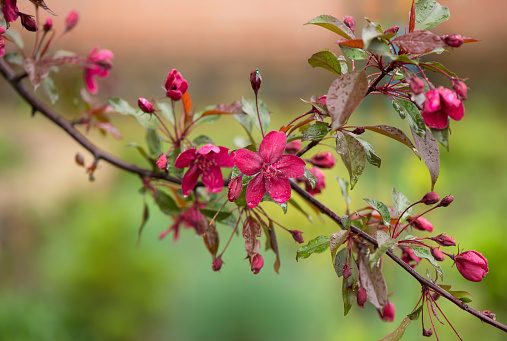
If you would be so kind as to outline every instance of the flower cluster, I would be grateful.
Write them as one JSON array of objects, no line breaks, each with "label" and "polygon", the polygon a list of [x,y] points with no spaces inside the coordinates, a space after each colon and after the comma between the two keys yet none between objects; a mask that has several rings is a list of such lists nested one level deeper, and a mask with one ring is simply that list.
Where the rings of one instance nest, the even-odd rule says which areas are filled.
[{"label": "flower cluster", "polygon": [[436,89],[431,90],[426,93],[426,97],[421,114],[427,126],[436,129],[444,129],[448,127],[449,122],[449,117],[458,121],[462,119],[464,115],[464,107],[461,100],[460,100],[455,92],[451,90],[440,86]]}]

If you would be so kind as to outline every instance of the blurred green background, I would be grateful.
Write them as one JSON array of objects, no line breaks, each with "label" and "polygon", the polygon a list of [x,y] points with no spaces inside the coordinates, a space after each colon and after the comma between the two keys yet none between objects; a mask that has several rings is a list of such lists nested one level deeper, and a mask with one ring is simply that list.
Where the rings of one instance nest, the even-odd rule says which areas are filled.
[{"label": "blurred green background", "polygon": [[[220,274],[211,271],[211,257],[191,230],[183,230],[178,244],[168,238],[160,242],[157,235],[171,225],[171,220],[159,212],[149,199],[150,215],[140,246],[136,248],[137,232],[141,220],[143,199],[137,192],[141,184],[138,178],[101,162],[94,183],[88,182],[85,171],[74,163],[74,154],[82,152],[88,165],[93,158],[39,114],[31,119],[29,107],[17,98],[4,80],[0,85],[0,297],[0,340],[329,340],[377,340],[394,330],[418,301],[420,289],[417,283],[389,260],[384,263],[388,289],[397,312],[394,323],[381,323],[373,306],[367,303],[364,310],[354,306],[347,317],[342,317],[341,280],[337,278],[327,253],[295,262],[296,245],[289,235],[278,232],[282,259],[280,275],[273,273],[273,252],[264,252],[265,266],[257,276],[250,272],[241,236],[233,239]],[[264,80],[259,94],[273,113],[272,130],[309,108],[298,99],[323,94],[335,77],[323,70],[310,68],[305,59],[326,47],[339,54],[335,36],[318,27],[301,26],[323,12],[340,18],[354,14],[361,28],[363,15],[388,27],[395,24],[405,27],[410,1],[297,1],[289,2],[247,1],[239,5],[237,1],[144,1],[142,6],[136,1],[47,1],[48,6],[60,16],[53,18],[57,29],[62,30],[64,17],[73,8],[82,15],[76,30],[61,40],[60,48],[87,54],[95,45],[115,51],[115,66],[109,78],[99,82],[102,101],[109,96],[121,96],[134,105],[138,97],[163,97],[161,88],[169,70],[176,67],[188,79],[195,108],[199,110],[210,104],[227,103],[252,95],[247,77],[251,69],[260,68]],[[481,251],[489,261],[490,272],[480,284],[464,280],[448,260],[442,264],[446,283],[453,283],[453,289],[470,291],[474,295],[473,308],[493,311],[501,322],[507,321],[506,268],[502,264],[505,238],[503,209],[507,198],[505,115],[503,111],[506,73],[503,63],[505,29],[499,16],[505,6],[504,1],[440,1],[451,9],[451,20],[434,30],[438,33],[460,33],[482,40],[477,44],[468,44],[438,59],[467,81],[470,90],[464,120],[452,123],[450,154],[441,148],[441,173],[435,189],[440,195],[453,194],[456,200],[450,207],[430,213],[436,234],[444,232],[456,238],[461,248]],[[369,166],[352,193],[352,207],[362,207],[364,196],[389,203],[392,186],[415,202],[429,189],[429,176],[424,165],[407,148],[367,132],[363,135],[375,148],[383,163],[379,170]],[[117,155],[146,167],[134,149],[124,147],[130,142],[144,143],[143,129],[129,118],[111,116],[125,138],[119,141],[90,132],[90,139]],[[464,339],[504,340],[506,335],[439,299],[441,308]],[[382,97],[369,98],[352,117],[349,124],[376,124],[388,122],[408,132],[408,126]],[[337,228],[327,220],[314,216],[313,225],[292,208],[285,217],[279,208],[269,203],[263,205],[286,227],[303,230],[305,240],[334,232]],[[74,101],[81,86],[80,70],[70,68],[61,73],[58,82],[66,99],[56,106],[70,118],[78,116],[82,108]],[[230,141],[241,131],[233,118],[223,118],[217,125],[201,127],[195,134],[207,133],[219,144],[234,147]],[[342,214],[345,208],[334,175],[347,176],[341,164],[327,174],[327,190],[318,198]],[[419,319],[406,330],[406,340],[422,339]],[[455,338],[450,327],[436,326],[441,341]],[[222,249],[231,228],[221,227]],[[27,1],[18,5],[30,14],[34,11]],[[34,40],[23,32],[28,48]],[[480,9],[484,15],[467,22]]]}]

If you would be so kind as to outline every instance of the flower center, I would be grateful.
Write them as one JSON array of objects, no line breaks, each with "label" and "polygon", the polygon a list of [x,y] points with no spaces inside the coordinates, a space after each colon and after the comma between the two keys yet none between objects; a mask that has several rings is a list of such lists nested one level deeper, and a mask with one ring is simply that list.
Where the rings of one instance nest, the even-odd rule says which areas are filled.
[{"label": "flower center", "polygon": [[215,164],[214,160],[210,160],[205,157],[202,157],[202,156],[198,158],[198,167],[201,171],[205,171],[210,169]]},{"label": "flower center", "polygon": [[268,164],[269,165],[265,165],[264,168],[263,173],[264,171],[264,177],[269,179],[279,175],[280,173],[280,172],[274,165]]}]

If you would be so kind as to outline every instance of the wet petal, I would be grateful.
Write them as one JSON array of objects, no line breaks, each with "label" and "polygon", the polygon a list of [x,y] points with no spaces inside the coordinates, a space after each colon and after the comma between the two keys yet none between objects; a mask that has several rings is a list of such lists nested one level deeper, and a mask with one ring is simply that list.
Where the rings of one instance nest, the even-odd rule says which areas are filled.
[{"label": "wet petal", "polygon": [[98,92],[98,88],[97,83],[94,77],[94,75],[91,71],[91,69],[85,69],[85,74],[84,79],[85,77],[85,83],[88,90],[91,94],[95,94]]},{"label": "wet petal", "polygon": [[257,173],[261,170],[263,166],[263,162],[261,157],[256,153],[246,149],[238,149],[235,154],[234,161],[235,164],[242,173],[249,176],[253,175]]},{"label": "wet petal", "polygon": [[200,172],[197,164],[194,164],[185,174],[182,180],[182,191],[185,196],[189,195],[192,190],[195,186],[197,181],[200,174]]},{"label": "wet petal", "polygon": [[305,169],[305,162],[301,158],[294,155],[283,155],[274,165],[281,174],[286,178],[299,177],[304,175]]},{"label": "wet petal", "polygon": [[228,152],[229,152],[228,148],[222,147],[220,145],[219,149],[219,153],[218,154],[210,155],[220,167],[226,167],[230,168],[234,166],[234,157],[232,154],[230,156]]},{"label": "wet petal", "polygon": [[260,173],[251,180],[248,184],[246,191],[245,198],[248,206],[252,208],[258,205],[262,199],[266,190],[265,186],[265,182],[263,173]]},{"label": "wet petal", "polygon": [[440,107],[440,94],[439,89],[433,89],[435,90],[431,90],[426,93],[426,99],[423,105],[423,110],[427,112],[432,112],[438,110]]},{"label": "wet petal", "polygon": [[424,109],[421,113],[422,116],[426,125],[429,127],[436,129],[443,129],[447,127],[448,125],[448,117],[446,113],[442,110],[435,111],[431,112],[426,112]]},{"label": "wet petal", "polygon": [[202,172],[201,178],[205,186],[210,192],[217,193],[222,190],[224,186],[224,182],[220,168],[216,166],[212,166]]},{"label": "wet petal", "polygon": [[289,200],[291,195],[291,189],[290,184],[288,179],[283,178],[274,176],[276,177],[266,178],[265,182],[265,186],[268,193],[269,193],[273,200],[279,203],[283,203]]},{"label": "wet petal", "polygon": [[272,131],[265,136],[259,147],[259,154],[262,158],[266,164],[272,164],[276,162],[283,154],[287,143],[287,139],[285,133],[277,131]]},{"label": "wet petal", "polygon": [[460,103],[456,106],[452,106],[446,107],[446,113],[453,119],[458,121],[462,119],[464,115],[464,107],[461,101],[458,102]]},{"label": "wet petal", "polygon": [[192,165],[195,161],[197,158],[196,150],[197,149],[193,148],[192,149],[188,149],[179,154],[175,161],[175,167],[180,168],[188,167]]},{"label": "wet petal", "polygon": [[207,143],[207,144],[199,148],[200,149],[196,152],[199,154],[204,155],[211,153],[210,152],[218,153],[220,152],[220,148],[217,146],[212,145],[214,144]]}]

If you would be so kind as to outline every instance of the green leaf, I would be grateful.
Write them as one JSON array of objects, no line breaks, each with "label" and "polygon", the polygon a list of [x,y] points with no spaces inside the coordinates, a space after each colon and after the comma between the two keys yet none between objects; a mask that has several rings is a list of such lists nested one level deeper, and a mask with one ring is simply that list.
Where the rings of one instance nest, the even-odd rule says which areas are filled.
[{"label": "green leaf", "polygon": [[392,103],[394,108],[400,115],[400,117],[404,118],[406,117],[408,121],[410,126],[417,134],[423,138],[425,137],[425,133],[426,129],[424,121],[420,113],[420,111],[415,104],[410,101],[396,98]]},{"label": "green leaf", "polygon": [[22,39],[18,32],[11,28],[8,28],[3,35],[12,40],[20,50],[23,50],[24,48],[24,44]]},{"label": "green leaf", "polygon": [[367,161],[374,166],[380,168],[381,164],[381,160],[379,156],[375,153],[375,151],[371,145],[360,136],[358,135],[352,134],[348,134],[351,136],[361,143],[362,147],[363,146],[366,153]]},{"label": "green leaf", "polygon": [[364,126],[365,129],[384,135],[397,141],[402,143],[408,147],[420,158],[420,156],[416,148],[412,143],[410,139],[398,128],[386,125],[378,125],[374,126]]},{"label": "green leaf", "polygon": [[315,253],[321,253],[327,250],[330,245],[329,241],[331,236],[319,236],[314,239],[308,242],[308,244],[301,247],[297,250],[296,261],[300,258],[307,258],[311,255]]},{"label": "green leaf", "polygon": [[436,72],[435,69],[435,68],[444,72],[448,74],[449,76],[457,78],[457,75],[453,72],[449,70],[443,65],[440,63],[431,61],[429,62],[420,63],[420,66],[430,71]]},{"label": "green leaf", "polygon": [[305,167],[304,177],[309,181],[312,188],[313,189],[314,189],[317,182],[317,178],[315,177],[313,173],[312,173],[306,168]]},{"label": "green leaf", "polygon": [[406,329],[411,322],[412,321],[407,315],[402,321],[396,330],[389,334],[380,341],[396,341],[401,340],[402,337]]},{"label": "green leaf", "polygon": [[[342,277],[343,275],[343,268],[345,265],[347,260],[348,254],[348,249],[346,248],[342,248],[341,250],[334,255],[332,254],[333,263],[335,271],[338,277]],[[348,231],[338,231],[341,232],[347,232],[348,234]],[[345,236],[347,235],[346,233]]]},{"label": "green leaf", "polygon": [[155,196],[155,200],[162,212],[170,216],[177,215],[180,213],[180,209],[178,208],[174,199],[161,190],[157,190]]},{"label": "green leaf", "polygon": [[447,127],[447,128],[439,130],[431,128],[430,129],[432,133],[435,138],[441,145],[445,147],[448,152],[449,150],[449,127]]},{"label": "green leaf", "polygon": [[344,55],[348,58],[352,60],[361,60],[368,59],[368,57],[367,53],[363,50],[358,48],[352,48],[344,45],[340,45],[340,47]]},{"label": "green leaf", "polygon": [[336,18],[332,16],[328,15],[322,15],[310,20],[307,24],[312,24],[320,26],[325,28],[333,32],[338,34],[347,39],[356,39],[353,33],[348,26],[346,26],[343,22]]},{"label": "green leaf", "polygon": [[[333,262],[334,264],[336,260],[335,257],[336,251],[338,250],[349,234],[349,230],[341,230],[334,233],[330,236],[330,251]],[[338,270],[335,268],[339,277],[342,275],[338,274]],[[346,249],[342,249],[342,251],[348,249],[344,248]],[[344,259],[343,263],[346,261]]]},{"label": "green leaf", "polygon": [[139,229],[138,232],[137,246],[139,246],[141,238],[142,233],[144,229],[146,223],[149,217],[149,210],[145,200],[144,202],[143,211],[141,224]]},{"label": "green leaf", "polygon": [[321,141],[328,133],[330,129],[328,125],[329,124],[319,122],[317,123],[312,125],[307,129],[303,131],[303,136],[302,141]]},{"label": "green leaf", "polygon": [[[259,119],[257,113],[256,105],[255,100],[242,98],[242,108],[243,112],[247,114],[260,132],[261,130],[259,123]],[[262,125],[262,129],[266,132],[268,128],[270,122],[270,118],[269,111],[265,103],[260,100],[258,100],[259,117]]]},{"label": "green leaf", "polygon": [[[207,209],[200,209],[200,212],[205,216],[211,219],[215,218],[216,221],[222,221],[227,220],[230,216],[231,218],[232,213],[230,212],[224,211],[220,211],[219,213],[217,210]],[[216,214],[216,218],[215,216]]]},{"label": "green leaf", "polygon": [[378,37],[382,36],[383,32],[379,31],[376,26],[370,23],[369,23],[363,28],[362,33],[362,39],[364,44],[363,48],[364,50],[368,50],[368,48],[371,42]]},{"label": "green leaf", "polygon": [[434,0],[420,0],[415,3],[415,30],[428,30],[449,19],[450,15],[449,9],[445,6],[441,5]]},{"label": "green leaf", "polygon": [[386,205],[379,201],[371,199],[364,198],[363,200],[364,200],[379,212],[383,220],[384,225],[388,227],[390,226],[390,222],[391,218],[389,211]]},{"label": "green leaf", "polygon": [[209,144],[214,144],[213,140],[207,136],[205,135],[199,135],[198,137],[194,138],[193,143],[197,146],[206,144],[211,143]]},{"label": "green leaf", "polygon": [[465,303],[469,303],[472,301],[473,295],[466,291],[448,291],[450,294],[459,299],[463,302]]},{"label": "green leaf", "polygon": [[244,114],[233,114],[233,116],[245,129],[250,135],[252,131],[253,124],[251,120],[248,115]]},{"label": "green leaf", "polygon": [[152,155],[157,156],[161,153],[161,144],[160,139],[155,129],[147,128],[146,131],[146,140],[150,151]]},{"label": "green leaf", "polygon": [[383,254],[384,254],[390,249],[396,245],[397,243],[396,239],[391,238],[386,232],[382,231],[378,231],[377,233],[377,237],[378,247],[374,254],[371,256],[370,261],[370,268],[374,268],[373,267],[378,265],[378,262]]},{"label": "green leaf", "polygon": [[[272,199],[268,192],[265,192],[264,197],[263,195],[262,201],[266,201],[275,203],[276,204],[281,207],[285,215],[287,213],[288,203],[288,201],[283,203],[276,202],[276,201]],[[246,177],[247,176],[243,176],[243,184]],[[254,176],[250,177],[253,178],[253,177]]]},{"label": "green leaf", "polygon": [[320,67],[338,75],[342,75],[341,69],[341,65],[336,55],[327,49],[326,49],[312,55],[308,60],[308,62],[313,68]]},{"label": "green leaf", "polygon": [[[397,215],[400,216],[412,203],[401,193],[396,191],[394,187],[392,188],[392,192],[391,194],[393,203],[396,210]],[[413,208],[409,208],[404,214],[402,218],[401,216],[400,223],[406,220],[411,213]]]},{"label": "green leaf", "polygon": [[344,316],[346,316],[350,310],[352,306],[352,303],[356,300],[356,296],[353,290],[348,288],[348,279],[343,278],[342,285],[342,297],[344,305]]},{"label": "green leaf", "polygon": [[57,89],[52,78],[48,76],[44,78],[41,80],[43,90],[49,98],[51,103],[51,104],[55,104],[58,100],[59,98],[59,94]]},{"label": "green leaf", "polygon": [[170,104],[163,102],[156,101],[157,108],[158,107],[161,111],[162,115],[173,125],[175,124],[175,120],[174,113]]},{"label": "green leaf", "polygon": [[154,117],[152,117],[148,114],[143,112],[139,109],[135,109],[130,106],[126,101],[120,98],[110,98],[109,103],[114,110],[119,113],[124,115],[133,116],[137,119],[140,124],[146,128],[157,129],[158,120]]},{"label": "green leaf", "polygon": [[426,138],[424,139],[422,138],[412,130],[412,134],[416,145],[419,152],[429,171],[431,180],[431,189],[432,191],[437,180],[439,175],[440,157],[438,145],[437,141],[430,131],[426,129]]},{"label": "green leaf", "polygon": [[174,175],[179,178],[183,178],[184,168],[179,168],[175,167],[175,161],[177,157],[181,152],[181,151],[180,147],[175,147],[169,151],[168,156],[167,169],[169,173]]},{"label": "green leaf", "polygon": [[347,207],[350,205],[351,201],[351,199],[349,195],[348,190],[349,185],[348,181],[337,176],[336,177],[337,181],[338,180],[340,187],[342,196],[344,199],[347,205]]},{"label": "green leaf", "polygon": [[12,53],[6,53],[4,56],[5,61],[11,64],[20,65],[18,66],[23,66],[24,64],[23,58],[20,54],[15,52],[10,52]]},{"label": "green leaf", "polygon": [[382,56],[388,57],[392,59],[396,59],[398,57],[392,53],[386,41],[383,40],[378,38],[374,38],[370,43],[367,49],[369,51],[375,54]]},{"label": "green leaf", "polygon": [[345,215],[341,216],[341,219],[343,227],[347,229],[351,226],[351,220],[349,215]]},{"label": "green leaf", "polygon": [[350,177],[350,181],[351,189],[353,189],[358,180],[362,173],[363,173],[367,156],[364,148],[361,143],[354,138],[348,135],[338,131],[336,136],[336,151],[340,156],[349,173]]},{"label": "green leaf", "polygon": [[413,321],[418,319],[422,311],[423,307],[421,304],[415,311],[408,315],[406,316],[408,317]]},{"label": "green leaf", "polygon": [[409,247],[413,250],[415,255],[420,258],[424,258],[428,260],[433,266],[439,275],[442,277],[442,271],[440,267],[440,266],[431,253],[429,249],[410,245]]}]

